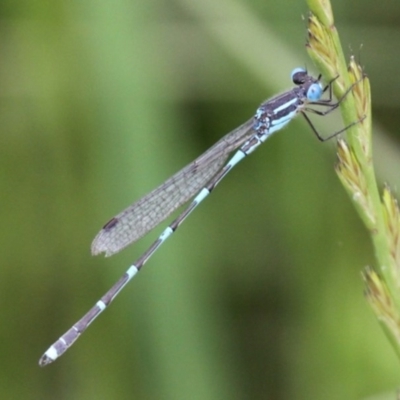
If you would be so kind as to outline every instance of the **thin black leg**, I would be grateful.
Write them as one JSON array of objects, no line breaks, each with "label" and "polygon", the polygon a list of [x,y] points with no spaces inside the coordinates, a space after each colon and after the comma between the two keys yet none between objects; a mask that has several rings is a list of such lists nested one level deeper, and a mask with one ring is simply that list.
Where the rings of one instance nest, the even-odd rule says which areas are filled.
[{"label": "thin black leg", "polygon": [[358,120],[353,122],[342,129],[333,133],[325,138],[321,136],[307,115],[303,110],[301,113],[304,117],[307,122],[316,136],[321,142],[325,142],[342,133],[349,129],[351,127],[363,121],[366,117],[365,115],[361,118]]},{"label": "thin black leg", "polygon": [[323,104],[327,107],[331,107],[324,111],[318,110],[316,110],[311,108],[305,107],[302,111],[309,112],[322,116],[326,116],[327,115],[336,109],[340,104],[338,101],[338,103],[330,104]]}]

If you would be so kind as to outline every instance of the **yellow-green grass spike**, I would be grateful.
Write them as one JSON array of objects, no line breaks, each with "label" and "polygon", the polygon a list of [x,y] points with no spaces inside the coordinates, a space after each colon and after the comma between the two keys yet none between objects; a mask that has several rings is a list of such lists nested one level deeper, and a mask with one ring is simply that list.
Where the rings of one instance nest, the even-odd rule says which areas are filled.
[{"label": "yellow-green grass spike", "polygon": [[338,77],[334,83],[334,92],[336,97],[340,99],[347,87],[353,84],[352,96],[348,96],[342,103],[340,108],[344,124],[348,125],[355,121],[360,122],[349,129],[347,142],[342,139],[338,141],[338,162],[336,169],[339,177],[367,228],[371,236],[377,261],[376,271],[369,268],[363,275],[366,285],[366,296],[399,355],[400,343],[399,317],[400,313],[399,247],[399,212],[397,203],[388,188],[384,190],[382,200],[379,194],[373,166],[371,133],[372,127],[370,82],[352,56],[347,69],[338,34],[335,27],[332,11],[328,0],[308,0],[311,12],[308,19],[308,36],[307,49],[310,56],[325,78],[329,80]]},{"label": "yellow-green grass spike", "polygon": [[365,284],[365,296],[377,317],[382,328],[392,344],[398,356],[400,357],[400,322],[398,310],[393,303],[391,294],[386,284],[372,268],[367,267],[362,274]]}]

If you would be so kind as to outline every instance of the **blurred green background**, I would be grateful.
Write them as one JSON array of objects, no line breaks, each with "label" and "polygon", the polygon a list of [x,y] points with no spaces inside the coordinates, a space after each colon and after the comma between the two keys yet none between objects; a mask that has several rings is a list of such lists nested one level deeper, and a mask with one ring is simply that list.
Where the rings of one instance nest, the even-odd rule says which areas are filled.
[{"label": "blurred green background", "polygon": [[[36,363],[43,352],[97,301],[160,232],[167,222],[139,242],[112,258],[90,257],[91,239],[109,218],[155,187],[249,117],[263,100],[291,87],[290,71],[299,65],[313,69],[305,51],[307,7],[303,1],[218,0],[19,1],[3,0],[0,6],[0,185],[1,251],[0,398],[5,399],[153,399],[173,400],[184,399],[392,399],[399,380],[399,363],[363,296],[362,267],[375,264],[369,239],[335,173],[335,140],[321,145],[300,117],[234,170],[150,262],[104,314],[60,360],[42,370]],[[389,182],[396,192],[399,184],[399,92],[398,88],[400,3],[396,1],[336,0],[332,5],[346,55],[356,54],[371,79],[374,109],[375,159],[380,182]],[[341,126],[339,117],[317,123],[322,134],[328,134]]]}]

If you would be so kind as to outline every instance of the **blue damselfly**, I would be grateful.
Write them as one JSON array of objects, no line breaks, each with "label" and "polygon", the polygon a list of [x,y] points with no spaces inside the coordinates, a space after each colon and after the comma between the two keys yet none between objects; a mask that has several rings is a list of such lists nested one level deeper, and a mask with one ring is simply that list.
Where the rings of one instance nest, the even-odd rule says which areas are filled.
[{"label": "blue damselfly", "polygon": [[[93,307],[89,312],[85,315],[51,346],[40,359],[39,365],[44,366],[52,362],[62,355],[113,300],[155,252],[189,215],[211,192],[236,164],[255,150],[275,132],[283,128],[298,114],[302,114],[320,141],[327,140],[346,130],[350,126],[360,122],[358,121],[323,139],[318,133],[306,113],[309,112],[323,116],[328,114],[337,108],[342,100],[349,94],[356,83],[350,87],[338,101],[334,102],[332,95],[332,84],[335,78],[324,87],[320,83],[321,76],[315,78],[309,75],[304,69],[296,68],[291,75],[295,87],[262,103],[252,118],[226,135],[203,154],[154,190],[133,204],[106,223],[94,240],[91,247],[93,256],[104,252],[107,257],[113,255],[140,238],[160,223],[179,207],[194,197],[189,205],[161,234],[157,239],[114,285]],[[329,92],[326,99],[321,98],[325,92]],[[237,150],[227,163],[230,153]],[[312,106],[320,106],[324,110],[312,108]]]}]

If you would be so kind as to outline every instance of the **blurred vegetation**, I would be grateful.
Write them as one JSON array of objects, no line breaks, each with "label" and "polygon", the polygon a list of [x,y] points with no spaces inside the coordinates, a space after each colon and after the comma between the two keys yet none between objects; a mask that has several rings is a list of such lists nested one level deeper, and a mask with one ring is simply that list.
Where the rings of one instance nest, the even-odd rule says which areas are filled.
[{"label": "blurred vegetation", "polygon": [[[335,173],[335,142],[320,144],[301,118],[293,122],[238,167],[188,220],[111,307],[59,361],[41,370],[36,361],[49,345],[87,311],[161,231],[161,227],[140,242],[109,259],[90,257],[90,240],[110,217],[156,186],[250,116],[263,100],[291,86],[290,73],[295,66],[312,67],[304,49],[306,4],[298,1],[277,2],[228,0],[193,2],[186,0],[139,2],[119,1],[41,2],[4,1],[0,6],[1,19],[0,98],[0,175],[2,231],[0,357],[3,365],[0,393],[4,399],[186,399],[355,399],[366,398],[393,399],[399,380],[399,364],[362,294],[361,270],[374,262],[369,239]],[[400,4],[394,0],[385,2],[336,0],[333,4],[335,20],[346,52],[359,58],[370,78],[372,88],[375,158],[380,177],[396,188],[399,182],[398,104],[397,75]],[[316,123],[322,133],[328,134],[342,125],[339,118]]]}]

